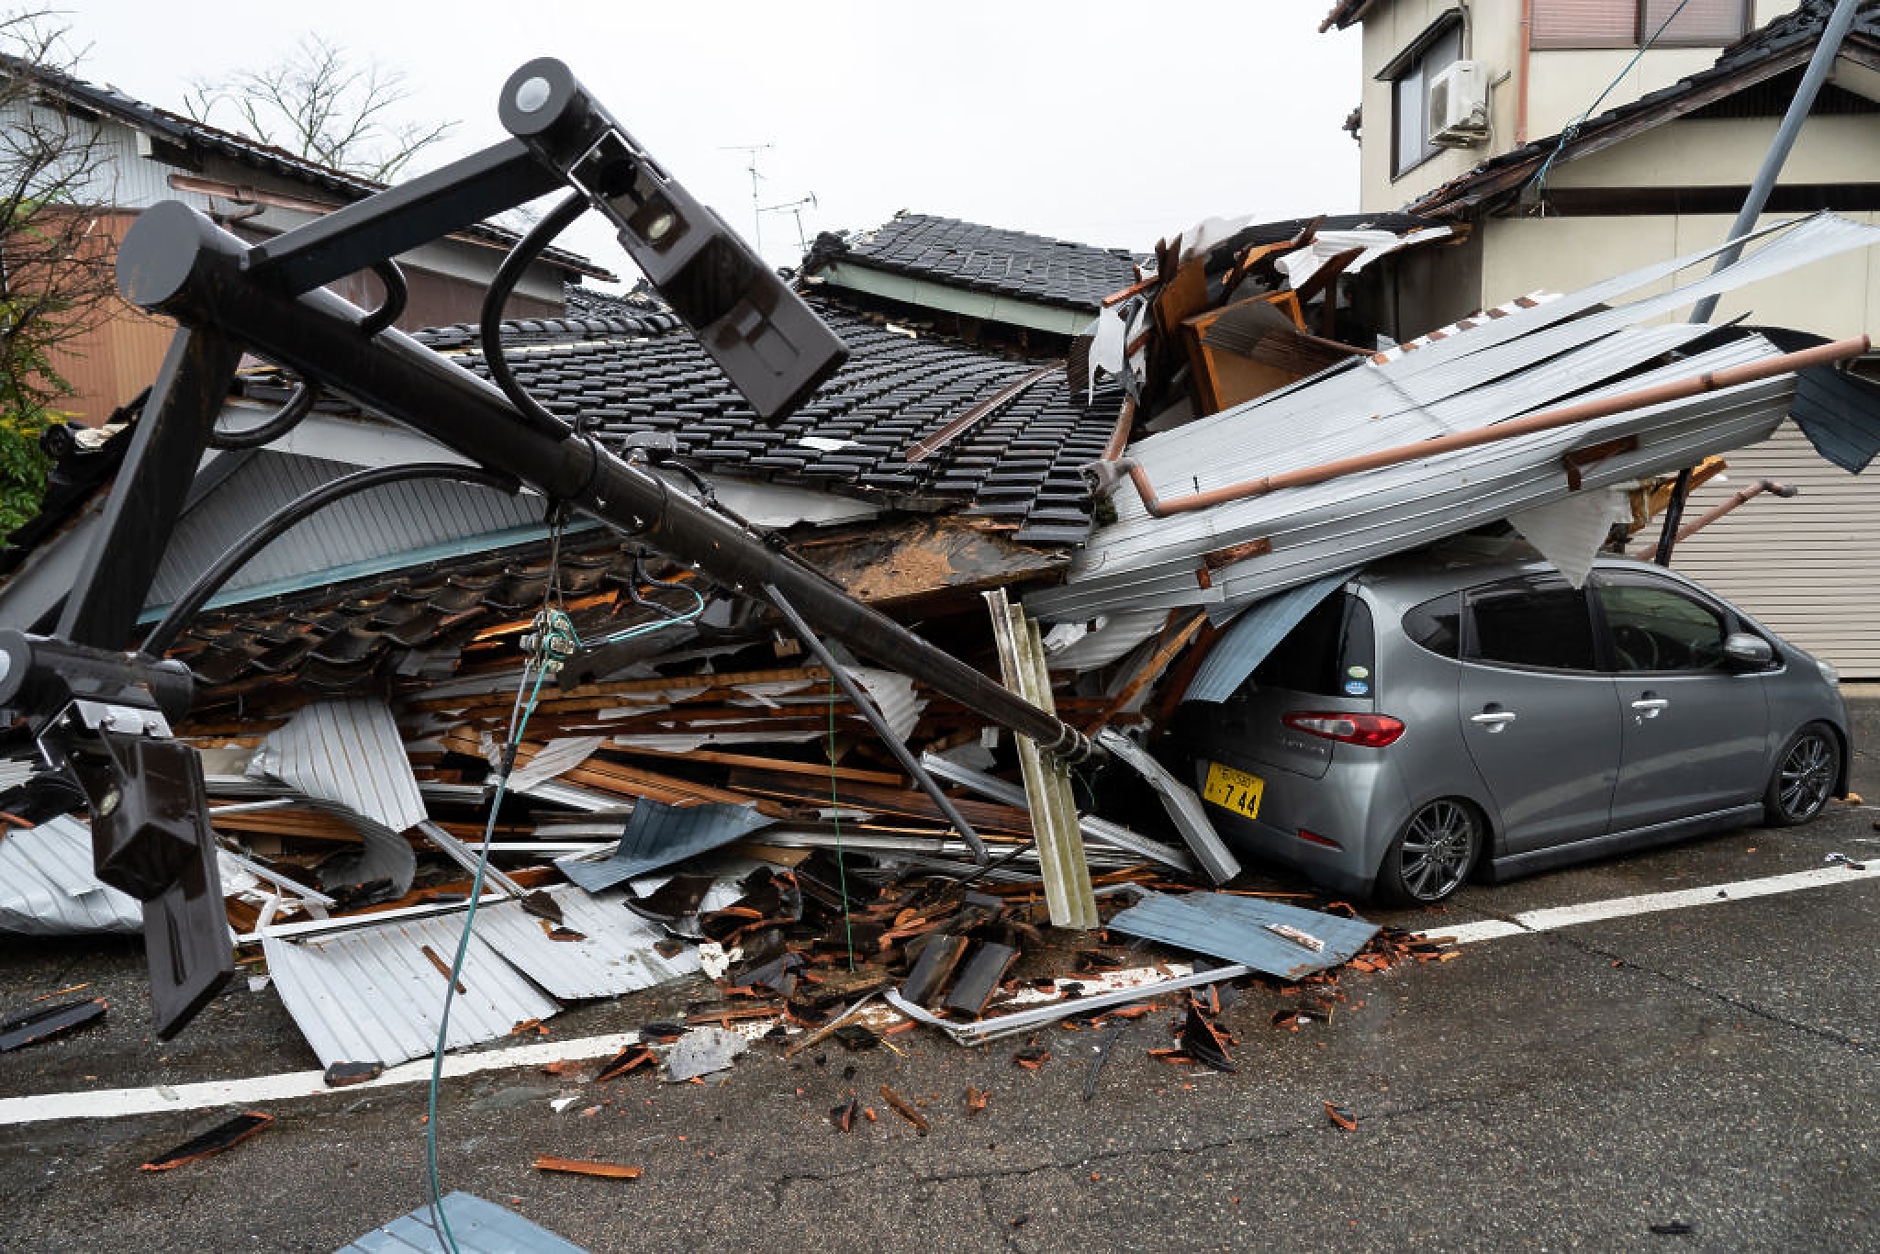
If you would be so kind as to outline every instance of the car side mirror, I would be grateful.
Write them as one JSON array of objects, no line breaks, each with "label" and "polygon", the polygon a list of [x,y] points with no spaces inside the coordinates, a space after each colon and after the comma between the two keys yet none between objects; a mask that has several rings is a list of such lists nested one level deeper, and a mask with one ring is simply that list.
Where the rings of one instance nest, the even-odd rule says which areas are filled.
[{"label": "car side mirror", "polygon": [[1772,646],[1760,636],[1744,632],[1728,635],[1723,644],[1723,655],[1734,668],[1742,670],[1766,669],[1773,660],[1774,654]]}]

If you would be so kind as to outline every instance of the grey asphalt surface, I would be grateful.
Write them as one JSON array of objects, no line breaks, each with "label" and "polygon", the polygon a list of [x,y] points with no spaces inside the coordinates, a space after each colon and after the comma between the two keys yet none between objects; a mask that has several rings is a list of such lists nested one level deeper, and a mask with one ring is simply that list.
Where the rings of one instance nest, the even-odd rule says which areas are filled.
[{"label": "grey asphalt surface", "polygon": [[[655,1249],[1224,1249],[1229,1248],[1880,1249],[1880,1011],[1872,992],[1872,938],[1880,881],[1864,881],[1473,943],[1451,962],[1344,975],[1334,1019],[1287,1032],[1270,1021],[1288,996],[1264,987],[1244,991],[1222,1020],[1240,1038],[1234,1074],[1197,1072],[1153,1060],[1174,1014],[1159,1011],[1126,1030],[1088,1103],[1082,1098],[1093,1034],[1056,1027],[1039,1034],[1053,1056],[1034,1074],[1010,1061],[1018,1041],[968,1051],[922,1029],[893,1038],[901,1052],[753,1048],[720,1084],[662,1086],[643,1074],[603,1085],[519,1068],[447,1082],[440,1117],[444,1187],[480,1193],[595,1251]],[[0,1249],[331,1250],[424,1200],[421,1085],[266,1104],[274,1125],[235,1151],[157,1175],[137,1165],[232,1113],[218,1110],[0,1127]],[[81,980],[113,1004],[103,1025],[0,1058],[0,1097],[269,1074],[317,1065],[273,992],[230,991],[174,1043],[150,1040],[140,952],[133,942],[10,942],[0,954],[0,1009]],[[1814,869],[1831,850],[1880,859],[1880,808],[1839,806],[1805,829],[1748,830],[1498,886],[1470,886],[1445,912],[1369,913],[1375,921],[1431,929],[1520,911]],[[553,1022],[555,1040],[636,1027],[703,993],[682,988],[579,1008]],[[1857,697],[1853,789],[1880,801],[1880,695]],[[530,1168],[536,1153],[627,1162],[645,1169],[635,1182],[552,1175]],[[925,1107],[933,1132],[921,1137],[878,1098],[883,1082]],[[826,1115],[853,1092],[881,1115],[842,1136]],[[991,1091],[986,1111],[968,1117],[962,1096],[968,1085]],[[1328,1121],[1326,1100],[1357,1116],[1356,1132]],[[581,1099],[558,1115],[549,1100],[566,1093]]]}]

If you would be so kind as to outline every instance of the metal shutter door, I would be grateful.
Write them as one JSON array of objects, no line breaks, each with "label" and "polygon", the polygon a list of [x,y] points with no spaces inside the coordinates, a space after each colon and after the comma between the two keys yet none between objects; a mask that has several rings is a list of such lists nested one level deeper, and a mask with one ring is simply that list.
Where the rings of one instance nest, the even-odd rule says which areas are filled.
[{"label": "metal shutter door", "polygon": [[1799,495],[1789,501],[1760,495],[1676,548],[1673,568],[1714,588],[1790,640],[1836,666],[1845,678],[1880,678],[1880,466],[1860,476],[1850,475],[1821,458],[1792,423],[1785,423],[1769,441],[1729,454],[1728,484],[1713,481],[1692,496],[1685,518],[1694,518],[1738,489],[1765,477],[1799,488]]}]

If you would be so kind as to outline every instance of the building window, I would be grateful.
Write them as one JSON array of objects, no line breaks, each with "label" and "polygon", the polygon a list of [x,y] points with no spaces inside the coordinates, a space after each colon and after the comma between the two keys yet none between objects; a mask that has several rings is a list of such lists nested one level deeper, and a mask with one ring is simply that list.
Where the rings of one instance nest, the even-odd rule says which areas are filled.
[{"label": "building window", "polygon": [[1638,48],[1664,26],[1652,46],[1713,46],[1731,43],[1747,32],[1750,14],[1750,0],[1685,0],[1681,11],[1678,0],[1533,0],[1531,46],[1535,49]]},{"label": "building window", "polygon": [[1445,19],[1432,26],[1387,66],[1382,76],[1391,83],[1393,107],[1393,177],[1398,177],[1441,151],[1431,140],[1428,123],[1430,82],[1440,71],[1461,58],[1463,27],[1459,20]]}]

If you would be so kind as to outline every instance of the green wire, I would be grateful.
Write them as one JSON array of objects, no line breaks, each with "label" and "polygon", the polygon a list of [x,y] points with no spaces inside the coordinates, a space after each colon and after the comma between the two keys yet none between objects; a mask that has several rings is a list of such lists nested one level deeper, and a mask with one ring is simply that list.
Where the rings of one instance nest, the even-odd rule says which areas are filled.
[{"label": "green wire", "polygon": [[580,641],[577,636],[576,643],[588,647],[596,647],[619,642],[659,630],[687,623],[700,616],[706,607],[705,600],[695,588],[687,587],[686,590],[694,596],[696,604],[693,609],[673,618],[637,625],[592,641]]},{"label": "green wire", "polygon": [[[469,898],[469,902],[445,993],[427,1098],[426,1148],[431,1207],[435,1228],[452,1254],[458,1254],[459,1248],[442,1209],[437,1157],[438,1100],[443,1062],[446,1051],[450,1009],[466,956],[490,854],[494,830],[509,776],[512,757],[506,759],[492,802]],[[512,755],[537,702],[543,680],[548,672],[546,667],[538,667],[534,686],[509,739],[507,754]]]},{"label": "green wire", "polygon": [[[532,661],[537,673],[525,706],[522,702],[522,690],[529,683],[526,665],[517,692],[517,710],[513,710],[503,772],[499,777],[487,821],[463,927],[451,969],[441,1014],[427,1099],[426,1152],[430,1206],[434,1228],[451,1254],[460,1252],[441,1206],[441,1189],[437,1158],[438,1101],[451,1006],[467,952],[493,841],[494,830],[507,785],[516,746],[521,742],[529,719],[538,702],[541,686],[549,671],[546,666]],[[691,589],[699,605],[682,617],[644,624],[597,642],[605,644],[681,624],[698,616],[705,607],[704,598]],[[833,704],[831,708],[831,763],[833,788]],[[850,945],[850,963],[853,970],[853,949]]]},{"label": "green wire", "polygon": [[846,887],[846,873],[840,825],[840,811],[839,792],[836,773],[835,714],[836,686],[834,675],[831,673],[828,706],[829,729],[826,754],[830,770],[832,813],[836,843],[836,850],[849,970],[853,973],[855,966],[849,899]]}]

